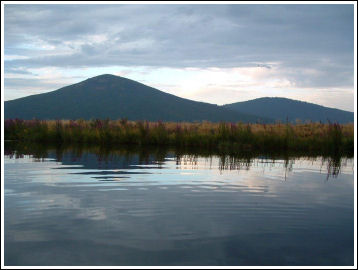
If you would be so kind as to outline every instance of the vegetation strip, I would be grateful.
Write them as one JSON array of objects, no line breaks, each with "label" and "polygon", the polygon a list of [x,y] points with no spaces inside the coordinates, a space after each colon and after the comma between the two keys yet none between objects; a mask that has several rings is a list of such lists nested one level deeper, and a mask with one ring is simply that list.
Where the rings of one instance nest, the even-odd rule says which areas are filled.
[{"label": "vegetation strip", "polygon": [[227,153],[236,153],[244,151],[297,151],[318,152],[323,154],[336,153],[352,155],[354,151],[354,124],[320,123],[303,123],[293,124],[289,123],[263,124],[230,123],[225,122],[217,123],[205,122],[195,123],[159,122],[116,120],[48,120],[31,120],[7,119],[4,126],[5,140],[12,140],[24,142],[78,144],[92,145],[96,144],[109,146],[117,144],[136,145],[160,145],[184,147],[196,147],[215,150]]}]

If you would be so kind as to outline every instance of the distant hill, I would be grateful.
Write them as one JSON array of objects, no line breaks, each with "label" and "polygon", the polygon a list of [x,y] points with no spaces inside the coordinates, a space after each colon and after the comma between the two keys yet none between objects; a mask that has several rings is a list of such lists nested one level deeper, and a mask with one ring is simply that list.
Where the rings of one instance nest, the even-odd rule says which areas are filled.
[{"label": "distant hill", "polygon": [[264,98],[260,98],[243,102],[239,102],[225,105],[222,107],[235,111],[250,114],[254,114],[263,117],[263,116],[282,121],[285,122],[287,118],[289,122],[293,122],[297,119],[304,121],[310,120],[314,122],[322,121],[323,122],[331,122],[346,123],[355,121],[353,112],[346,111],[322,106],[315,104],[284,98],[274,98],[266,97]]},{"label": "distant hill", "polygon": [[244,113],[233,111],[217,105],[193,101],[175,96],[126,78],[106,74],[91,78],[81,82],[50,92],[26,97],[4,102],[5,119],[13,118],[28,119],[93,119],[97,118],[102,119],[111,119],[126,118],[130,120],[146,120],[155,121],[159,120],[168,121],[199,121],[206,120],[214,122],[221,121],[241,122],[270,121],[267,117],[259,117]]}]

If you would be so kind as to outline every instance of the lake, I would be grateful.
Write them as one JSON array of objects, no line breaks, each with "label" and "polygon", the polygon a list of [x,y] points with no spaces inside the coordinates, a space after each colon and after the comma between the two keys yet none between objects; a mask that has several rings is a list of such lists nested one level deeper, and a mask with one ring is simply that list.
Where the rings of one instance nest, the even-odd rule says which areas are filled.
[{"label": "lake", "polygon": [[30,149],[22,152],[15,149],[5,150],[4,167],[4,253],[5,265],[55,265],[62,266],[91,265],[95,266],[140,265],[193,265],[234,266],[265,265],[334,265],[351,266],[354,262],[354,158],[304,157],[272,157],[265,155],[250,157],[239,157],[178,153],[170,150],[112,151],[100,151],[96,149],[45,149],[39,153]]}]

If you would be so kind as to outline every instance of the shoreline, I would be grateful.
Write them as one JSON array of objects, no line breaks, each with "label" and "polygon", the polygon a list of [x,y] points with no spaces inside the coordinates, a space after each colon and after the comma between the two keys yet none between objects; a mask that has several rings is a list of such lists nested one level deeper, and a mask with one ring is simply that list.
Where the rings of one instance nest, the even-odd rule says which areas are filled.
[{"label": "shoreline", "polygon": [[173,147],[185,149],[194,148],[220,153],[233,154],[249,152],[261,152],[282,153],[289,152],[318,153],[324,155],[354,155],[354,124],[320,123],[293,124],[289,123],[263,124],[229,123],[225,122],[215,123],[208,122],[194,123],[131,121],[125,119],[115,120],[30,120],[9,119],[5,121],[5,141],[17,143],[33,143],[80,146],[100,145],[104,147],[115,147],[119,145],[133,147],[139,146],[148,147]]}]

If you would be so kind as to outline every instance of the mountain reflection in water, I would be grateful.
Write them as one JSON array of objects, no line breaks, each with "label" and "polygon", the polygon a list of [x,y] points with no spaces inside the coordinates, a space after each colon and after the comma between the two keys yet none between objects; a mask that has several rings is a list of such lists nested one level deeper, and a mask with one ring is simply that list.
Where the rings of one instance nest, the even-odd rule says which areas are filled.
[{"label": "mountain reflection in water", "polygon": [[192,149],[178,149],[127,147],[108,148],[96,147],[90,148],[52,147],[41,145],[6,144],[4,163],[4,250],[5,265],[96,265],[100,266],[129,265],[234,265],[354,265],[354,196],[353,157],[326,157],[296,153],[245,153],[235,156]]},{"label": "mountain reflection in water", "polygon": [[[37,145],[8,144],[5,148],[5,154],[10,158],[22,158],[28,155],[32,157],[34,161],[39,162],[47,159],[51,159],[60,162],[64,165],[68,164],[81,166],[84,169],[99,169],[103,165],[107,169],[135,169],[135,165],[150,165],[154,168],[160,169],[167,160],[175,160],[178,168],[185,167],[189,167],[192,169],[199,168],[198,160],[205,160],[208,164],[208,169],[231,170],[250,170],[251,166],[258,167],[267,167],[281,165],[285,170],[285,176],[292,170],[296,160],[303,159],[309,162],[320,161],[320,168],[322,173],[326,172],[326,179],[338,176],[342,167],[347,166],[347,160],[352,157],[344,157],[339,155],[331,156],[320,156],[319,154],[303,155],[300,153],[269,154],[247,153],[242,153],[242,155],[231,155],[215,153],[208,151],[181,149],[173,149],[162,147],[154,147],[122,146],[114,148],[94,147],[72,147]],[[218,160],[218,164],[213,164],[213,159]],[[117,174],[126,174],[123,172]]]}]

